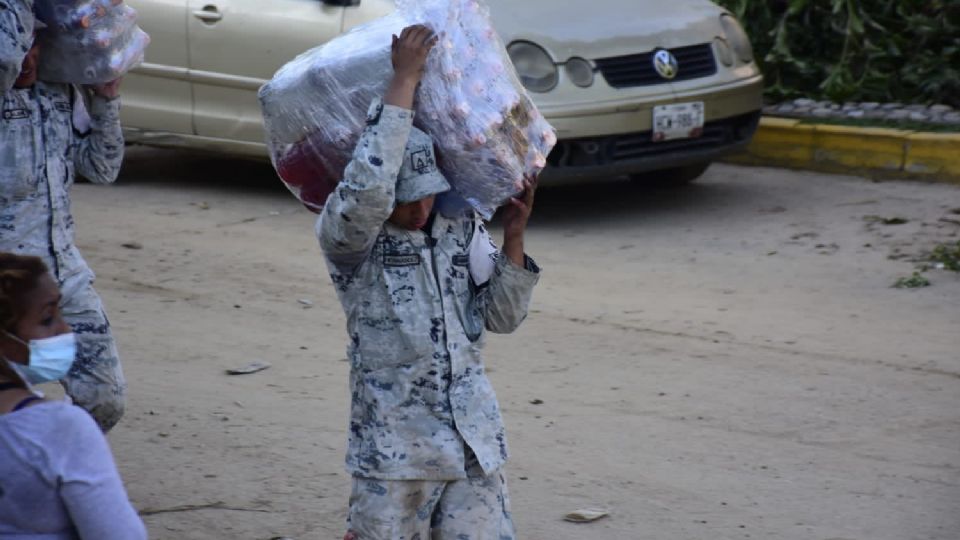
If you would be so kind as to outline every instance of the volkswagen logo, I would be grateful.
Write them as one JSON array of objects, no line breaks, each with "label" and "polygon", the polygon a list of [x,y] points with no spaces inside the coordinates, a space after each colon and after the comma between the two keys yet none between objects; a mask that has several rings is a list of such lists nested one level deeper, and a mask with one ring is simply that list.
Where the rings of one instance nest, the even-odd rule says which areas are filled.
[{"label": "volkswagen logo", "polygon": [[677,75],[679,68],[676,58],[667,50],[661,49],[656,52],[653,58],[653,65],[658,74],[663,78],[668,80],[672,79]]}]

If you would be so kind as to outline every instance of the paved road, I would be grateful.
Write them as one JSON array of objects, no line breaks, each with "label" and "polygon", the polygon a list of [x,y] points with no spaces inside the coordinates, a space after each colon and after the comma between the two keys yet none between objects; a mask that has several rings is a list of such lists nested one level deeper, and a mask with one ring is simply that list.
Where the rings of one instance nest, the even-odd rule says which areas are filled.
[{"label": "paved road", "polygon": [[[909,290],[890,288],[937,244],[960,241],[960,189],[944,185],[870,182],[859,178],[715,165],[699,183],[678,191],[641,190],[622,181],[541,189],[527,247],[545,270],[529,320],[514,336],[491,336],[486,354],[505,413],[512,452],[509,477],[520,538],[882,540],[960,538],[960,275],[942,270],[927,271],[932,287]],[[134,503],[144,512],[153,539],[338,538],[349,481],[342,469],[347,404],[343,320],[312,237],[312,217],[281,188],[265,166],[175,152],[133,149],[117,186],[77,185],[74,198],[80,245],[95,271],[120,343],[130,387],[130,413],[110,438]],[[562,522],[563,513],[583,507],[604,507],[611,515],[590,525]],[[269,360],[274,367],[256,374],[231,378],[223,370],[256,360]],[[906,224],[883,225],[882,218],[906,219]]]}]

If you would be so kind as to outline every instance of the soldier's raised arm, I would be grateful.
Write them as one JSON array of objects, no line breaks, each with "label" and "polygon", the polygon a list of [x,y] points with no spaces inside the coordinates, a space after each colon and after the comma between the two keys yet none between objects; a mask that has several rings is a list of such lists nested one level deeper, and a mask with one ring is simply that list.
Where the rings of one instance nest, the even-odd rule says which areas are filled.
[{"label": "soldier's raised arm", "polygon": [[328,199],[317,223],[317,233],[322,249],[329,260],[343,272],[358,264],[366,257],[385,221],[389,218],[394,206],[396,180],[402,164],[403,154],[413,121],[413,104],[415,91],[421,78],[427,55],[437,40],[432,31],[420,24],[404,29],[400,37],[393,37],[392,54],[394,73],[383,100],[377,100],[370,107],[364,132],[345,171],[344,178]]},{"label": "soldier's raised arm", "polygon": [[[488,283],[483,289],[478,298],[484,316],[486,327],[489,331],[497,333],[509,333],[515,330],[526,317],[533,289],[539,279],[540,269],[533,260],[524,253],[524,238],[528,221],[532,211],[537,183],[536,177],[524,179],[524,192],[510,199],[501,214],[504,231],[504,245]],[[488,237],[479,244],[492,244]],[[486,235],[485,229],[480,229],[481,234]]]}]

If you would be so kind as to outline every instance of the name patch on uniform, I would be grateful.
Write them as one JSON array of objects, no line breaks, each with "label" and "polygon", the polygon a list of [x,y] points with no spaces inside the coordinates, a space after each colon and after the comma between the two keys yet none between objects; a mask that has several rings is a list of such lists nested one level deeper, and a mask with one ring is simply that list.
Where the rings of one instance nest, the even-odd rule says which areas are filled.
[{"label": "name patch on uniform", "polygon": [[3,120],[15,120],[29,118],[30,116],[30,111],[27,109],[9,109],[3,111]]},{"label": "name patch on uniform", "polygon": [[454,255],[452,259],[452,264],[456,266],[461,266],[465,267],[469,265],[469,255],[465,254],[458,255]]},{"label": "name patch on uniform", "polygon": [[421,258],[419,254],[413,253],[415,254],[384,254],[383,261],[384,266],[391,267],[415,266],[420,264]]},{"label": "name patch on uniform", "polygon": [[67,113],[71,112],[71,107],[69,103],[65,102],[58,101],[54,103],[55,110],[62,112],[67,112]]}]

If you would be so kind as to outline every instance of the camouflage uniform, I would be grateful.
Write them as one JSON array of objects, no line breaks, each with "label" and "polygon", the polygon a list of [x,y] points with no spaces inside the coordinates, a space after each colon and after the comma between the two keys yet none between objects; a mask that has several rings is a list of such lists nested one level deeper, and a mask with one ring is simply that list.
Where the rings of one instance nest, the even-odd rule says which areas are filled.
[{"label": "camouflage uniform", "polygon": [[[352,398],[346,467],[357,479],[351,505],[352,514],[359,490],[379,494],[384,480],[411,480],[439,482],[487,482],[494,491],[478,506],[499,507],[509,521],[499,470],[508,457],[500,410],[480,357],[485,332],[510,333],[523,321],[540,269],[527,257],[522,268],[500,253],[487,280],[472,278],[470,247],[484,231],[477,217],[449,218],[435,213],[430,234],[398,228],[387,221],[394,207],[395,187],[413,118],[411,111],[375,102],[345,177],[328,200],[317,223],[317,232],[337,294],[347,317]],[[407,507],[429,522],[416,505]],[[426,482],[420,482],[417,492],[429,491]],[[513,537],[510,529],[501,536]]]},{"label": "camouflage uniform", "polygon": [[349,529],[361,540],[453,540],[514,540],[515,533],[509,508],[510,503],[503,471],[498,471],[485,476],[474,458],[468,460],[467,479],[454,481],[396,481],[354,477],[349,512]]},{"label": "camouflage uniform", "polygon": [[112,183],[118,175],[123,156],[124,146],[119,119],[120,101],[89,95],[89,117],[81,107],[80,90],[69,85],[38,82],[31,88],[17,89],[12,87],[19,74],[22,61],[32,42],[33,26],[32,2],[20,0],[0,0],[0,90],[4,91],[0,124],[0,251],[39,256],[44,260],[59,283],[63,297],[61,308],[64,316],[77,334],[78,350],[76,362],[63,384],[67,392],[76,403],[89,411],[103,429],[107,430],[118,422],[124,410],[125,384],[112,334],[99,297],[92,286],[94,275],[74,244],[74,224],[70,209],[69,190],[77,172],[94,183]]}]

